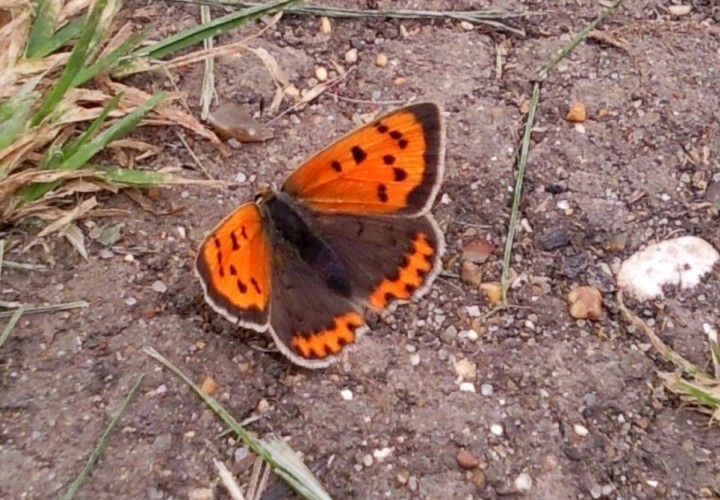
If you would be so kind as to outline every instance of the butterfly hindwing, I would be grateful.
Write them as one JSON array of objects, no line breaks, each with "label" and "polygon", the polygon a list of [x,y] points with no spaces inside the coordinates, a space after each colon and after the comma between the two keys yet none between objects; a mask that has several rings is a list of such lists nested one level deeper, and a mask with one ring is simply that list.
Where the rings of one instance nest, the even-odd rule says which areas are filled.
[{"label": "butterfly hindwing", "polygon": [[319,368],[327,366],[337,360],[337,356],[345,345],[354,343],[364,320],[359,308],[349,298],[330,288],[320,273],[306,262],[301,259],[296,249],[284,241],[275,241],[273,249],[272,298],[272,306],[269,319],[271,332],[279,349],[295,363],[310,368]]},{"label": "butterfly hindwing", "polygon": [[243,204],[221,222],[206,236],[199,249],[196,261],[196,273],[202,285],[207,302],[217,311],[234,323],[263,332],[267,327],[271,289],[270,276],[270,252],[269,239],[258,206],[253,203]]},{"label": "butterfly hindwing", "polygon": [[325,212],[402,214],[411,215],[425,213],[431,207],[442,180],[444,165],[444,136],[440,108],[435,103],[419,103],[396,110],[350,133],[316,155],[302,165],[288,178],[283,187],[284,192],[299,199],[308,207],[314,210]]},{"label": "butterfly hindwing", "polygon": [[346,266],[352,293],[360,301],[376,310],[382,310],[395,301],[408,300],[423,293],[438,274],[444,249],[443,237],[433,217],[428,215],[413,218],[376,215],[318,213],[311,214],[311,225],[324,241],[332,247]]}]

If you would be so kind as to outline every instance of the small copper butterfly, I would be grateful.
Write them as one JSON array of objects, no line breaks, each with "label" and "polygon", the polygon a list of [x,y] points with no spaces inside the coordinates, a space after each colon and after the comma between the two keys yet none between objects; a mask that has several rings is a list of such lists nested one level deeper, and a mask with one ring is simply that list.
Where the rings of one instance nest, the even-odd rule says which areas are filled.
[{"label": "small copper butterfly", "polygon": [[443,235],[430,211],[444,176],[444,128],[440,108],[435,103],[419,103],[395,110],[352,132],[310,158],[289,176],[279,192],[270,191],[239,207],[221,222],[202,241],[196,258],[196,271],[209,305],[233,323],[261,332],[269,330],[280,351],[296,364],[311,368],[325,367],[336,360],[343,347],[354,342],[364,326],[363,306],[379,311],[396,301],[406,300],[424,293],[439,272],[444,245]]}]

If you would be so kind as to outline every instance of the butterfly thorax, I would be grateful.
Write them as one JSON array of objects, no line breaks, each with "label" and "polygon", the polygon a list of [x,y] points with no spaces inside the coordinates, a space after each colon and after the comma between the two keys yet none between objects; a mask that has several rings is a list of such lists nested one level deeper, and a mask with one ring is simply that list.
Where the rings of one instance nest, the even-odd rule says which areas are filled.
[{"label": "butterfly thorax", "polygon": [[264,217],[270,223],[272,238],[281,240],[289,247],[309,266],[315,270],[329,288],[343,296],[350,297],[352,293],[348,268],[335,250],[312,230],[309,213],[298,202],[291,199],[287,194],[280,192],[266,195],[260,203],[261,211]]}]

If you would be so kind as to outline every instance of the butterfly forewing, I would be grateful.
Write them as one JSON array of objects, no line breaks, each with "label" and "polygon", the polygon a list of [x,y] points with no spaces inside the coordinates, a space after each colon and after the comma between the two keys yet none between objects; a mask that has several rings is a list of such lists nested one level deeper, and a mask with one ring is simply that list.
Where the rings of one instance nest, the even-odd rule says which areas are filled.
[{"label": "butterfly forewing", "polygon": [[350,133],[313,157],[295,171],[284,184],[283,191],[299,199],[308,207],[322,212],[416,214],[425,212],[432,204],[443,176],[444,134],[439,107],[433,103],[420,103],[403,108],[382,117]]},{"label": "butterfly forewing", "polygon": [[270,245],[258,206],[253,203],[248,203],[241,206],[214,228],[206,237],[200,247],[196,262],[196,271],[205,292],[206,300],[219,312],[232,321],[259,331],[266,329],[271,289],[270,276]]}]

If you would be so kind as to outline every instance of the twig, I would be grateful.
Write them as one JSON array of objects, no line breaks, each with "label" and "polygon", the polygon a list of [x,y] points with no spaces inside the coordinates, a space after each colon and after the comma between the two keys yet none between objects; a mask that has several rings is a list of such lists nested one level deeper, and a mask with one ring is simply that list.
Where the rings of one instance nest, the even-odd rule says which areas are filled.
[{"label": "twig", "polygon": [[[207,121],[210,111],[210,106],[213,100],[217,96],[214,79],[214,57],[208,57],[204,62],[204,70],[201,95],[200,101],[201,105],[201,120]],[[201,21],[204,24],[211,22],[211,14],[209,5],[200,5]],[[213,48],[214,40],[213,36],[203,40],[204,47],[207,51]]]},{"label": "twig", "polygon": [[246,500],[232,473],[227,468],[223,462],[213,459],[213,462],[217,470],[221,480],[231,498],[234,500]]},{"label": "twig", "polygon": [[336,93],[331,93],[332,96],[339,100],[356,104],[384,105],[392,106],[405,104],[409,101],[403,100],[373,100],[357,99],[345,97]]},{"label": "twig", "polygon": [[3,330],[2,334],[0,334],[0,349],[9,337],[16,324],[24,313],[26,309],[22,306],[15,310],[11,318]]},{"label": "twig", "polygon": [[195,153],[186,140],[184,135],[180,131],[176,129],[176,134],[200,170],[206,177],[206,178],[211,180],[215,180],[208,170]]},{"label": "twig", "polygon": [[5,247],[5,240],[3,239],[4,240],[0,240],[0,280],[2,276],[3,263],[4,259]]},{"label": "twig", "polygon": [[644,332],[655,349],[666,359],[687,373],[694,376],[708,376],[703,371],[680,355],[676,353],[659,338],[652,328],[647,325],[643,320],[627,308],[624,303],[622,289],[616,295],[618,305],[626,320]]},{"label": "twig", "polygon": [[297,102],[281,112],[266,123],[265,126],[268,126],[287,114],[299,110],[314,100],[332,86],[339,83],[350,75],[355,70],[354,66],[343,74],[339,75],[333,79],[329,80],[314,87],[304,96]]},{"label": "twig", "polygon": [[[84,301],[75,301],[71,302],[58,304],[39,306],[15,305],[13,307],[24,308],[24,314],[34,314],[50,312],[55,312],[86,307],[90,304]],[[0,312],[0,318],[12,317],[16,313],[17,309],[10,311],[4,311]]]},{"label": "twig", "polygon": [[32,264],[12,261],[4,260],[2,262],[2,267],[9,269],[21,270],[36,271],[44,271],[48,269],[48,267],[44,265],[40,264]]},{"label": "twig", "polygon": [[72,500],[84,483],[107,444],[114,429],[135,395],[145,375],[141,375],[130,391],[127,395],[120,408],[114,416],[98,441],[96,446],[83,468],[71,485],[63,498],[65,500]]}]

